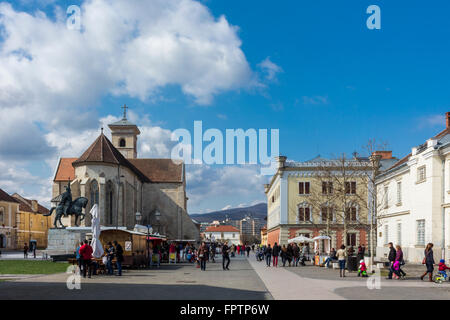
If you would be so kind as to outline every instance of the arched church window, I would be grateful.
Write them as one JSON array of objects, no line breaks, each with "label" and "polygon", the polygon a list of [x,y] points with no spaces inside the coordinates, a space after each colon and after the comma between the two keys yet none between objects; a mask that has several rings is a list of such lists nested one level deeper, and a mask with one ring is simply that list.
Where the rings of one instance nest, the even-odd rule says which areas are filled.
[{"label": "arched church window", "polygon": [[98,204],[99,202],[99,189],[98,184],[96,180],[93,180],[91,183],[90,188],[90,192],[91,208],[94,204]]},{"label": "arched church window", "polygon": [[119,144],[120,147],[125,147],[126,146],[126,142],[124,138],[121,138]]},{"label": "arched church window", "polygon": [[3,223],[4,221],[4,208],[2,207],[0,207],[0,223]]},{"label": "arched church window", "polygon": [[112,224],[113,224],[113,215],[114,195],[114,190],[113,183],[110,181],[109,180],[106,186],[106,214],[105,216],[107,220],[107,223]]}]

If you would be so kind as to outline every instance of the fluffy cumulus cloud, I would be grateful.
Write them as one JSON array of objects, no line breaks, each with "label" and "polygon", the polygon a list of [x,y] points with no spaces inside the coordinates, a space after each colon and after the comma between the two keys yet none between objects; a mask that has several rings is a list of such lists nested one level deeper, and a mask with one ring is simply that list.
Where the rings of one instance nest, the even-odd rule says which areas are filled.
[{"label": "fluffy cumulus cloud", "polygon": [[[151,0],[147,1],[103,0],[91,0],[83,3],[81,13],[81,30],[71,30],[66,27],[66,14],[61,8],[54,21],[40,11],[33,14],[15,11],[8,3],[0,3],[0,28],[3,40],[0,52],[0,102],[5,106],[24,105],[38,109],[60,110],[70,106],[85,107],[91,105],[102,95],[108,93],[125,94],[145,100],[167,85],[179,85],[184,93],[193,97],[199,104],[208,104],[217,93],[246,86],[253,76],[242,50],[236,27],[230,25],[224,16],[215,19],[204,5],[192,0]],[[37,118],[48,120],[48,113],[42,112]]]}]

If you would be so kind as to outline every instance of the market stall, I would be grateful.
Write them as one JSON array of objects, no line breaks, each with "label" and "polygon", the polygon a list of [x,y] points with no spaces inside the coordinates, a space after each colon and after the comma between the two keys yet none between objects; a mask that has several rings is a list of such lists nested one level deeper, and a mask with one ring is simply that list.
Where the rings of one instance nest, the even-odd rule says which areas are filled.
[{"label": "market stall", "polygon": [[[314,264],[318,266],[323,265],[326,259],[331,248],[331,238],[328,236],[322,235],[316,237],[312,239],[314,242],[314,252],[315,256],[314,260]],[[320,251],[320,243],[318,242],[323,241],[322,244],[322,251]]]}]

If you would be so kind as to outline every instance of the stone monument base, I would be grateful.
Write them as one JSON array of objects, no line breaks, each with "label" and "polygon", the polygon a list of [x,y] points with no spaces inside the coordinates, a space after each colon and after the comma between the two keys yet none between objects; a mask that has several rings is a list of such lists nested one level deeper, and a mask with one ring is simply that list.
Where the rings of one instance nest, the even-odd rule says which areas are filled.
[{"label": "stone monument base", "polygon": [[48,248],[43,252],[50,256],[57,255],[74,254],[79,243],[87,238],[87,234],[91,234],[91,227],[68,227],[64,229],[51,228],[48,232]]}]

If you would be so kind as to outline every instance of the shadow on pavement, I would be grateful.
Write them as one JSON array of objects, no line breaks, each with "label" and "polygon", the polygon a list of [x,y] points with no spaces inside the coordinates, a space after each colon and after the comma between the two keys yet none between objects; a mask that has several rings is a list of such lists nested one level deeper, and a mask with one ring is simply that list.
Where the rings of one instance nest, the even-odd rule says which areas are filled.
[{"label": "shadow on pavement", "polygon": [[34,282],[0,282],[0,300],[26,300],[30,299],[43,300],[89,299],[104,300],[113,300],[117,299],[134,300],[194,300],[198,299],[207,300],[263,300],[272,298],[267,292],[234,289],[193,284],[183,285],[138,284],[82,283],[80,290],[71,290],[67,289],[65,283]]}]

